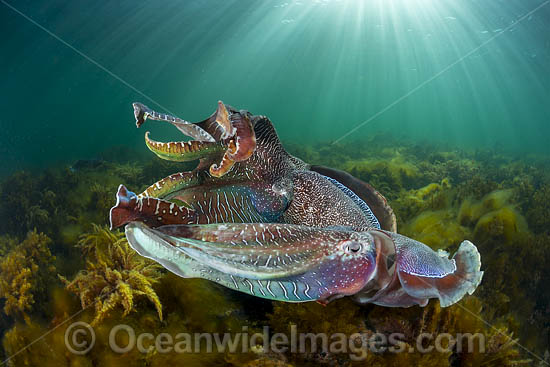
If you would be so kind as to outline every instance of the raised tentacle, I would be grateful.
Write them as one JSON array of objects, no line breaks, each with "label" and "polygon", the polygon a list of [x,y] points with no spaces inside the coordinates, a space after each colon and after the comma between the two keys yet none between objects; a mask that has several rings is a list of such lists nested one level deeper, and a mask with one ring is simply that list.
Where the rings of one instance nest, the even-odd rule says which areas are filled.
[{"label": "raised tentacle", "polygon": [[198,125],[167,114],[161,114],[140,103],[136,102],[133,104],[134,114],[136,121],[136,125],[138,128],[145,122],[147,118],[159,121],[167,122],[175,126],[184,134],[198,141],[205,142],[215,142],[215,139]]},{"label": "raised tentacle", "polygon": [[145,198],[150,197],[162,199],[175,192],[189,188],[200,184],[201,182],[198,172],[193,171],[191,172],[182,172],[171,175],[162,179],[151,185],[138,195],[138,198]]},{"label": "raised tentacle", "polygon": [[230,156],[230,152],[235,151],[236,147],[234,141],[230,140],[228,144],[228,148],[222,158],[219,164],[212,164],[209,169],[210,174],[214,177],[218,178],[223,176],[229,172],[233,168],[235,161]]},{"label": "raised tentacle", "polygon": [[[239,113],[235,113],[229,116],[229,121],[233,130],[233,135],[228,135],[227,149],[219,164],[212,164],[210,167],[210,174],[215,177],[221,177],[231,170],[235,163],[247,160],[254,152],[256,148],[256,139],[253,125],[245,110]],[[220,106],[225,106],[219,101]],[[226,117],[225,114],[218,114]]]},{"label": "raised tentacle", "polygon": [[182,162],[196,160],[212,154],[223,153],[226,149],[223,143],[217,142],[204,142],[193,140],[186,142],[181,141],[179,142],[169,142],[167,143],[155,141],[149,138],[149,132],[146,132],[145,137],[145,141],[148,148],[160,158],[171,161]]}]

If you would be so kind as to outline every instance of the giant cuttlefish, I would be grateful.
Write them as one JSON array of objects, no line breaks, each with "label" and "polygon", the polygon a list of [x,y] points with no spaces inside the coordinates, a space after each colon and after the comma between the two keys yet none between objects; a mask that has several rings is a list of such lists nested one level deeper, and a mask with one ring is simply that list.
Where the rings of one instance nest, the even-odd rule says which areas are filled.
[{"label": "giant cuttlefish", "polygon": [[121,185],[117,194],[117,203],[110,211],[111,227],[126,225],[126,236],[131,246],[143,256],[153,259],[178,276],[203,278],[258,297],[289,302],[317,301],[323,304],[344,296],[351,296],[358,302],[398,307],[425,306],[430,298],[438,298],[442,307],[459,301],[466,293],[472,294],[481,281],[480,256],[475,245],[465,240],[451,260],[445,252],[435,252],[424,244],[396,233],[395,216],[383,196],[369,185],[344,172],[321,166],[312,166],[289,154],[283,147],[270,120],[264,116],[255,116],[244,110],[238,111],[219,101],[217,110],[208,118],[198,123],[191,123],[173,116],[158,113],[139,103],[133,105],[138,128],[148,119],[169,122],[194,140],[164,143],[151,140],[148,131],[145,136],[147,147],[161,158],[176,161],[200,160],[197,168],[191,171],[173,174],[148,187],[143,193],[136,195]]}]

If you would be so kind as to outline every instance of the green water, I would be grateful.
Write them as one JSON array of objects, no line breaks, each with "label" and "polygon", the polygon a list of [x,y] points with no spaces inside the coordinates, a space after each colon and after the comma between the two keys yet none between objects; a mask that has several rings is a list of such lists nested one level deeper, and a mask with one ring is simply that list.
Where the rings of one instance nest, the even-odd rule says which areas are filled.
[{"label": "green water", "polygon": [[[547,140],[550,130],[550,6],[539,0],[438,1],[432,0],[209,1],[148,1],[92,2],[78,1],[11,1],[11,5],[59,38],[51,35],[3,3],[0,7],[1,82],[0,151],[3,172],[96,158],[101,151],[116,145],[125,145],[144,152],[142,131],[134,127],[131,103],[138,100],[162,112],[165,108],[185,119],[196,121],[210,115],[219,99],[235,107],[271,117],[284,141],[335,141],[366,120],[370,121],[340,141],[365,138],[382,129],[414,140],[440,142],[471,148],[497,147],[512,151],[549,153]],[[155,139],[175,139],[175,131],[159,125],[151,128]]]}]

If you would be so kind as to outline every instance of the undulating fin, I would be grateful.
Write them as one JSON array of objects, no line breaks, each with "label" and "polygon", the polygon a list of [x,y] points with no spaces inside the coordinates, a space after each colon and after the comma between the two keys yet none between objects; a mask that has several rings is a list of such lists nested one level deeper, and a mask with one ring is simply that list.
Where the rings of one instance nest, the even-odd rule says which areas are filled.
[{"label": "undulating fin", "polygon": [[380,224],[381,229],[393,232],[397,232],[397,223],[395,215],[392,209],[389,205],[385,197],[370,185],[354,177],[348,173],[340,170],[324,166],[315,165],[311,165],[310,169],[335,180],[350,190],[362,200],[365,202]]},{"label": "undulating fin", "polygon": [[[481,262],[479,253],[476,247],[469,241],[463,241],[456,253],[451,260],[435,255],[444,260],[446,269],[440,273],[436,272],[429,268],[437,259],[426,259],[425,263],[412,268],[400,268],[399,275],[403,287],[408,294],[414,297],[421,298],[438,298],[442,307],[447,307],[457,302],[467,294],[472,294],[481,282],[483,273],[480,269]],[[443,264],[441,264],[437,267],[441,269]],[[402,254],[403,257],[408,255]]]},{"label": "undulating fin", "polygon": [[140,103],[137,102],[133,103],[134,114],[136,121],[136,126],[139,128],[148,119],[167,122],[173,125],[184,134],[200,142],[215,142],[215,139],[198,125],[167,114],[161,114]]},{"label": "undulating fin", "polygon": [[386,286],[374,289],[368,287],[354,297],[359,303],[372,303],[389,307],[409,307],[415,305],[425,306],[430,298],[438,298],[442,307],[447,307],[457,302],[467,294],[472,294],[481,281],[483,273],[480,269],[481,262],[479,253],[474,245],[468,241],[464,241],[460,246],[456,254],[450,260],[445,254],[436,252],[424,244],[401,235],[390,232],[380,231],[390,236],[394,242],[396,251],[395,263],[396,267],[390,281],[386,281]]},{"label": "undulating fin", "polygon": [[350,198],[363,212],[372,228],[381,229],[381,226],[378,220],[368,205],[358,196],[354,192],[338,181],[328,176],[323,176],[330,181]]},{"label": "undulating fin", "polygon": [[115,206],[110,209],[110,228],[114,229],[133,221],[139,221],[151,226],[155,226],[171,224],[179,224],[194,223],[196,214],[194,210],[184,206],[179,206],[172,202],[150,197],[139,197],[134,193],[128,190],[124,185],[120,185],[116,196],[117,200]]}]

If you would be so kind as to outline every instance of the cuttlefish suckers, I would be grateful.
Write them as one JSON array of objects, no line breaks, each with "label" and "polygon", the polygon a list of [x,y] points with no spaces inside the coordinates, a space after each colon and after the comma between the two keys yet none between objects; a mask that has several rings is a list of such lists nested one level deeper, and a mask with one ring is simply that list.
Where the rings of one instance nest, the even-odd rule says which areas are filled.
[{"label": "cuttlefish suckers", "polygon": [[475,290],[481,280],[483,273],[480,269],[480,256],[475,246],[469,241],[464,241],[451,259],[419,242],[395,233],[376,229],[358,232],[343,228],[327,229],[298,225],[277,223],[257,224],[232,223],[203,225],[167,225],[153,229],[139,222],[133,222],[126,226],[126,235],[131,246],[140,254],[156,261],[179,276],[187,278],[203,278],[251,295],[267,299],[290,302],[318,301],[323,304],[345,296],[353,296],[359,303],[371,303],[392,307],[425,306],[430,298],[438,298],[442,307],[451,305]]}]

